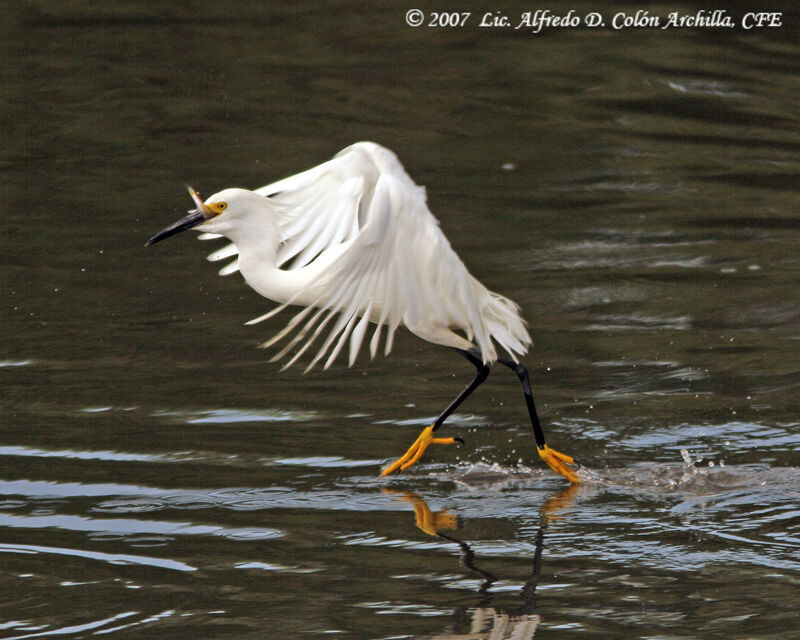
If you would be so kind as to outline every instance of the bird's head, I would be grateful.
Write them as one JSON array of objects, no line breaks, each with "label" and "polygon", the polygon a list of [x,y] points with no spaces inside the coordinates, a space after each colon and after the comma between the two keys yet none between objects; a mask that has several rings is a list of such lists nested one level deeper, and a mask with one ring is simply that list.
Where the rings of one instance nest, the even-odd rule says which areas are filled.
[{"label": "bird's head", "polygon": [[211,196],[204,202],[191,187],[186,187],[197,208],[188,211],[188,215],[160,231],[147,241],[146,246],[149,246],[188,229],[194,229],[203,232],[228,235],[237,228],[250,213],[258,209],[258,205],[263,206],[267,202],[267,198],[249,190],[234,188],[226,189]]}]

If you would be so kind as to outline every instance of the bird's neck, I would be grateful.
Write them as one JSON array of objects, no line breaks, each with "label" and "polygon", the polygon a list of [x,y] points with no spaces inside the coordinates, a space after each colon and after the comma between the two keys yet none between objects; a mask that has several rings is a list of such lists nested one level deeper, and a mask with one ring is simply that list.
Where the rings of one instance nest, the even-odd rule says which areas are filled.
[{"label": "bird's neck", "polygon": [[[278,303],[285,303],[292,299],[295,304],[313,304],[316,294],[310,290],[305,290],[309,282],[319,274],[319,265],[312,265],[296,270],[285,270],[277,267],[277,252],[281,242],[281,234],[279,226],[270,217],[255,224],[239,226],[233,233],[226,234],[235,244],[239,253],[238,264],[240,272],[250,286],[261,295]],[[303,292],[299,297],[297,292]]]}]

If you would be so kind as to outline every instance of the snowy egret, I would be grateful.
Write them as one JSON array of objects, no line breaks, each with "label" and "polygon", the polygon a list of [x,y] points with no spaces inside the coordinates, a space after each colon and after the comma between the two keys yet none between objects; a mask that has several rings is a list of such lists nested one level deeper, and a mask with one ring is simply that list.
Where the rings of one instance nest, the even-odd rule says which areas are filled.
[{"label": "snowy egret", "polygon": [[[291,366],[313,344],[330,323],[334,323],[306,370],[327,356],[323,367],[329,368],[349,339],[349,365],[353,365],[370,323],[377,325],[370,340],[370,356],[375,357],[385,327],[384,353],[390,353],[395,331],[401,324],[417,336],[432,343],[454,348],[477,369],[474,378],[429,427],[425,428],[404,455],[381,472],[384,476],[415,464],[430,444],[453,444],[458,438],[438,438],[433,435],[450,415],[487,377],[494,361],[512,369],[521,382],[538,452],[547,465],[574,483],[579,482],[573,458],[548,447],[535,407],[527,368],[520,360],[532,343],[516,303],[489,290],[468,272],[427,207],[425,190],[412,181],[393,152],[375,143],[361,142],[346,148],[324,164],[253,191],[236,188],[226,189],[202,201],[193,189],[188,190],[196,206],[188,215],[150,238],[148,246],[192,227],[207,234],[204,238],[224,236],[234,243],[208,256],[211,261],[238,256],[220,274],[240,271],[247,283],[261,295],[278,303],[277,308],[247,324],[259,323],[292,305],[303,307],[276,335],[261,346],[271,346],[295,332],[272,361],[279,360],[298,347],[284,367]],[[510,356],[498,357],[495,343]]]}]

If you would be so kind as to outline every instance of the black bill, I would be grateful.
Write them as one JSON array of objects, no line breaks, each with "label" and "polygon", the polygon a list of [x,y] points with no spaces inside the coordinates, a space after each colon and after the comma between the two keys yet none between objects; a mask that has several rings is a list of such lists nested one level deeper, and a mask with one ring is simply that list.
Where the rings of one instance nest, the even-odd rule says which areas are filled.
[{"label": "black bill", "polygon": [[150,246],[160,241],[183,231],[194,227],[203,222],[207,219],[203,212],[194,210],[188,215],[162,230],[149,239],[145,246]]},{"label": "black bill", "polygon": [[188,229],[191,229],[214,215],[203,202],[192,188],[187,186],[190,195],[198,207],[194,210],[190,211],[188,215],[162,230],[149,239],[145,246],[150,246],[162,240]]}]

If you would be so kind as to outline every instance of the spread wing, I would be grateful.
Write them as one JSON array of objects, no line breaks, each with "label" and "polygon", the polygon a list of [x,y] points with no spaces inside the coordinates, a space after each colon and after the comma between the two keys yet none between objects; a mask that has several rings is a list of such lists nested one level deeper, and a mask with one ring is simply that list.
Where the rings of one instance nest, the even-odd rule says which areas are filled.
[{"label": "spread wing", "polygon": [[[402,324],[425,339],[450,346],[470,348],[474,339],[485,361],[496,359],[492,335],[511,353],[524,353],[530,340],[514,303],[489,291],[469,274],[427,208],[425,191],[409,178],[393,153],[375,143],[357,143],[322,165],[259,189],[259,193],[286,205],[288,212],[281,224],[283,240],[278,252],[279,267],[291,270],[322,264],[326,267],[292,298],[250,324],[272,316],[302,298],[304,308],[289,321],[284,329],[262,346],[270,346],[295,332],[273,360],[281,359],[295,347],[299,347],[285,366],[290,366],[322,336],[326,335],[306,370],[325,358],[325,368],[331,365],[349,340],[349,364],[353,363],[364,340],[369,323],[377,325],[370,341],[370,352],[373,358],[378,349],[382,331],[386,326],[385,354],[391,350],[394,331]],[[210,255],[211,260],[231,257],[237,253],[231,245]],[[451,328],[463,330],[467,339],[452,333]],[[229,273],[236,269],[229,265],[221,273]],[[508,328],[509,314],[513,324]]]}]

